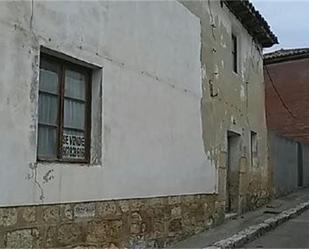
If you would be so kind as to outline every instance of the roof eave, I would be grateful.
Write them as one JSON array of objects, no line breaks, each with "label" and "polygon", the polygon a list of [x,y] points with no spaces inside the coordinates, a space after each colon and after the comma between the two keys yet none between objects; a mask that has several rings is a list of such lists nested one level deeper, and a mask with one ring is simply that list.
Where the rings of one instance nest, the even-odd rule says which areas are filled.
[{"label": "roof eave", "polygon": [[309,58],[309,53],[303,53],[305,54],[300,54],[284,56],[271,58],[264,58],[263,63],[265,65],[273,64],[278,63],[290,61],[302,59],[306,59]]},{"label": "roof eave", "polygon": [[278,38],[274,35],[265,19],[261,15],[248,0],[223,0],[226,5],[229,9],[242,24],[253,38],[265,48],[271,47],[275,44],[278,44]]}]

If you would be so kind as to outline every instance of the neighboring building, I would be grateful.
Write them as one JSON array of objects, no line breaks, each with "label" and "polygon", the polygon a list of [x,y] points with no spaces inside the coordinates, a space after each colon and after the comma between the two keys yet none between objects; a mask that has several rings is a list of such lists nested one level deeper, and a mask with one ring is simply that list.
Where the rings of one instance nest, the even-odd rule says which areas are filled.
[{"label": "neighboring building", "polygon": [[273,169],[273,182],[276,195],[282,195],[293,191],[302,186],[309,186],[309,116],[306,109],[309,103],[309,99],[308,95],[309,89],[309,48],[302,48],[300,49],[283,49],[264,55],[264,70],[266,89],[266,106],[267,122],[270,138],[271,162]]},{"label": "neighboring building", "polygon": [[1,62],[0,77],[1,150],[0,183],[0,247],[55,247],[74,246],[161,247],[222,222],[225,212],[242,212],[259,206],[269,199],[270,181],[267,160],[267,138],[265,114],[262,47],[271,47],[277,40],[262,17],[248,1],[121,2],[93,1],[89,2],[65,1],[23,1],[5,2],[0,2],[0,28],[2,35],[0,39]]}]

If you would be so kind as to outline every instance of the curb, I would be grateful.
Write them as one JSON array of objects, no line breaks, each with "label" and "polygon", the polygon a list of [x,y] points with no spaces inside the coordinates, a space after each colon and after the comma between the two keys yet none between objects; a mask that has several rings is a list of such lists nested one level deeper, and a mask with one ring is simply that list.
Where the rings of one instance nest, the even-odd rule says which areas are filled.
[{"label": "curb", "polygon": [[309,201],[297,205],[295,208],[288,209],[282,212],[273,218],[269,218],[265,220],[261,223],[256,225],[251,226],[225,239],[216,242],[212,245],[202,249],[220,249],[233,248],[240,247],[249,242],[264,234],[269,231],[275,228],[286,221],[299,215],[303,212],[309,209]]}]

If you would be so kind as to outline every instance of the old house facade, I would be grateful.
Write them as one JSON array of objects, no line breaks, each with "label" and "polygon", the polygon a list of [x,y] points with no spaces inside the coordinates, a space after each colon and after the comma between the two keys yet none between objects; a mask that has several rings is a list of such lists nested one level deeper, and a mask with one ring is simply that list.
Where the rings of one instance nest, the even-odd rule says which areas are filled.
[{"label": "old house facade", "polygon": [[248,1],[120,2],[74,2],[17,1],[0,3],[0,26],[1,32],[0,45],[2,66],[0,70],[1,156],[0,173],[0,247],[110,247],[161,247],[220,223],[224,218],[224,213],[238,213],[259,206],[269,198],[269,168],[267,162],[267,138],[264,99],[262,48],[272,46],[277,41],[266,22]]},{"label": "old house facade", "polygon": [[308,90],[309,73],[308,69],[309,61],[309,48],[299,48],[297,49],[282,49],[264,55],[264,67],[266,98],[266,108],[267,124],[269,132],[270,164],[272,168],[272,174],[274,191],[275,195],[283,195],[296,190],[300,187],[305,187],[309,185],[309,171],[308,167],[309,155],[309,148],[308,144],[309,138],[309,117],[305,109],[309,101],[307,94]]}]

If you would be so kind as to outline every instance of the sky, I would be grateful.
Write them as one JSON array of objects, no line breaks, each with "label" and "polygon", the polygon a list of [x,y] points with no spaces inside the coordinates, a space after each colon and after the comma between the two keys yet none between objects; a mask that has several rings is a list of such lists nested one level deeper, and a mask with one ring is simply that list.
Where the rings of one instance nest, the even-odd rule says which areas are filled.
[{"label": "sky", "polygon": [[251,0],[251,1],[255,7],[262,15],[266,20],[270,26],[274,34],[278,37],[279,41],[279,45],[276,45],[269,49],[265,49],[264,53],[265,52],[270,52],[278,49],[285,48],[298,48],[309,47],[309,0],[295,0],[297,1],[289,0]]}]

